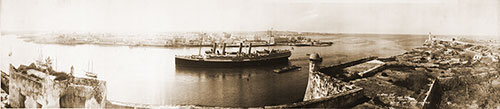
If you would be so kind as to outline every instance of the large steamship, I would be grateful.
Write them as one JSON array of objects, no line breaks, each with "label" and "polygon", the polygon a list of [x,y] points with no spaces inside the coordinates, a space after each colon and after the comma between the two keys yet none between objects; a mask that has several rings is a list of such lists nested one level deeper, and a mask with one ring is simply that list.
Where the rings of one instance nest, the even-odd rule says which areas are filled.
[{"label": "large steamship", "polygon": [[199,55],[181,56],[175,56],[175,60],[176,66],[187,67],[232,67],[255,66],[263,65],[280,64],[284,64],[288,63],[288,59],[291,55],[291,50],[273,50],[275,49],[270,50],[266,49],[262,50],[257,50],[254,52],[252,52],[252,46],[251,42],[248,46],[248,52],[246,53],[242,52],[243,43],[240,43],[239,47],[239,51],[235,52],[226,52],[225,47],[226,49],[226,45],[224,42],[223,47],[221,52],[217,50],[217,45],[216,42],[211,50],[205,51],[205,55],[197,54]]}]

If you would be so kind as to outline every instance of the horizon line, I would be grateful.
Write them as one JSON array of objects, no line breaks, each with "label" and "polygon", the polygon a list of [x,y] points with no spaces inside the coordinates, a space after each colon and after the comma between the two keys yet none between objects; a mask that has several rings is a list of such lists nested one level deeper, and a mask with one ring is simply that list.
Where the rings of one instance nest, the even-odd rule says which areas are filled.
[{"label": "horizon line", "polygon": [[[2,32],[3,33],[124,33],[141,34],[145,34],[152,33],[150,34],[165,33],[179,33],[198,32],[202,33],[215,32],[225,32],[229,33],[233,32],[261,32],[270,31],[268,30],[256,30],[252,31],[248,30],[232,30],[224,31],[220,30],[204,31],[173,31],[153,32],[123,32],[99,31],[101,32],[96,31],[90,32],[92,31],[24,31],[4,30],[0,30],[0,36]],[[274,29],[271,31],[286,32],[309,33],[320,34],[356,34],[363,35],[361,34],[370,35],[428,35],[428,33],[383,33],[363,32],[327,32],[309,31],[305,31],[285,30],[274,30]],[[499,34],[494,35],[488,34],[446,34],[438,33],[436,34],[431,32],[432,35],[449,36],[495,36],[499,36]]]}]

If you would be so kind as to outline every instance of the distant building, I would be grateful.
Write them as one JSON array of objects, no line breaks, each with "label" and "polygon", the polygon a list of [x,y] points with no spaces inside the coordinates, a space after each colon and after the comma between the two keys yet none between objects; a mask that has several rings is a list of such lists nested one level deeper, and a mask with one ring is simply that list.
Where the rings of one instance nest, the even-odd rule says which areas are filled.
[{"label": "distant building", "polygon": [[173,40],[174,45],[175,44],[179,44],[187,42],[186,41],[186,39],[181,37],[175,37]]},{"label": "distant building", "polygon": [[223,32],[223,37],[228,39],[231,38],[231,34]]},{"label": "distant building", "polygon": [[277,37],[273,37],[274,42],[277,43],[289,43],[290,41],[288,37],[284,37],[281,36]]},{"label": "distant building", "polygon": [[254,35],[253,39],[254,37],[254,40],[261,40],[261,37],[257,35]]}]

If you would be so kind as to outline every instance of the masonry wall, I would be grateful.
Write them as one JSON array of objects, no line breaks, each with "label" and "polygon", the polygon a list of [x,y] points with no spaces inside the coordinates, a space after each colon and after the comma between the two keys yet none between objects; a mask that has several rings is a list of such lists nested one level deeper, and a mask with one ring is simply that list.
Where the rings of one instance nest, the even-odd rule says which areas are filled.
[{"label": "masonry wall", "polygon": [[[58,103],[52,102],[58,99],[49,99],[48,95],[46,94],[45,93],[48,91],[43,89],[45,88],[51,90],[57,90],[58,88],[51,87],[50,89],[48,88],[51,86],[46,86],[44,87],[43,85],[46,81],[37,78],[29,77],[29,75],[26,75],[19,73],[16,72],[11,69],[9,85],[9,101],[11,106],[14,107],[34,107],[32,108],[44,106],[49,107],[57,107]],[[49,91],[55,94],[58,94],[58,91],[52,92],[54,91]],[[39,100],[38,102],[36,101]]]},{"label": "masonry wall", "polygon": [[369,99],[365,97],[361,90],[362,90],[362,88],[358,88],[360,89],[351,90],[339,93],[338,92],[339,95],[338,96],[328,97],[322,99],[306,101],[304,101],[309,103],[305,103],[307,104],[297,106],[297,107],[304,108],[348,108],[353,107],[357,105],[367,101]]},{"label": "masonry wall", "polygon": [[287,104],[272,106],[266,106],[263,108],[350,108],[355,106],[361,103],[365,102],[369,99],[364,96],[363,93],[362,88],[357,88],[352,90],[351,90],[340,93],[327,97],[316,99],[309,100],[300,102]]},{"label": "masonry wall", "polygon": [[55,80],[55,76],[47,74],[43,72],[31,69],[25,70],[17,70],[12,66],[10,67],[9,86],[9,101],[11,107],[17,107],[21,108],[25,107],[30,108],[105,108],[106,92],[106,84],[104,81],[90,78],[85,78],[71,77],[67,79],[61,80]]},{"label": "masonry wall", "polygon": [[0,71],[1,73],[1,86],[2,90],[6,92],[8,95],[9,91],[8,92],[9,88],[8,90],[9,87],[9,83],[8,85],[9,81],[9,75],[2,71]]},{"label": "masonry wall", "polygon": [[350,85],[340,80],[333,77],[320,72],[310,72],[309,75],[308,85],[305,93],[304,100],[305,101],[314,99],[323,98],[338,94],[339,93],[354,89],[355,87],[354,85]]},{"label": "masonry wall", "polygon": [[331,65],[323,67],[320,70],[320,72],[328,72],[334,70],[341,69],[352,66],[363,63],[376,59],[378,59],[378,57],[367,57],[365,58],[360,59],[352,61],[351,61],[337,65]]}]

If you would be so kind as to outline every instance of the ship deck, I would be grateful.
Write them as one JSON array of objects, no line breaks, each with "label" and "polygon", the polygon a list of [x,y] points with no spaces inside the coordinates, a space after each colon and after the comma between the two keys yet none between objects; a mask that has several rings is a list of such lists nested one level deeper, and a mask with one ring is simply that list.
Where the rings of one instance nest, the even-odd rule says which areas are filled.
[{"label": "ship deck", "polygon": [[208,57],[198,56],[177,56],[174,58],[179,59],[194,61],[198,61],[217,62],[239,62],[250,61],[254,61],[267,60],[277,58],[282,58],[286,57],[287,58],[291,56],[291,53],[283,53],[279,54],[264,55],[258,56],[232,56],[228,55],[224,56],[212,56]]}]

